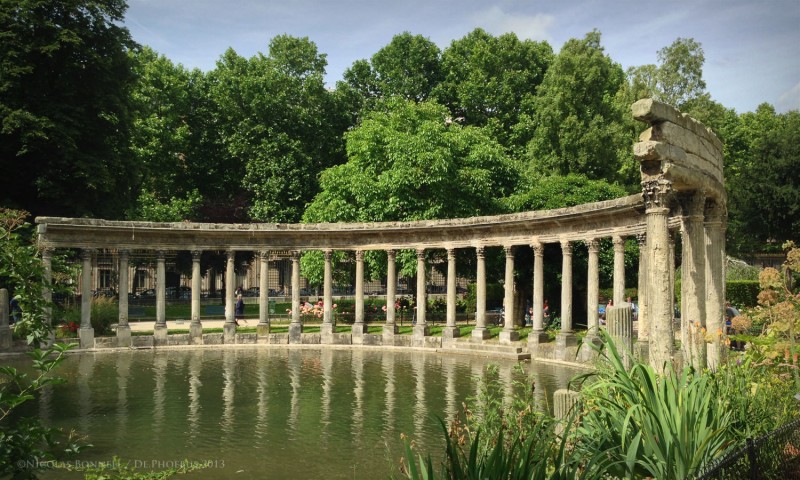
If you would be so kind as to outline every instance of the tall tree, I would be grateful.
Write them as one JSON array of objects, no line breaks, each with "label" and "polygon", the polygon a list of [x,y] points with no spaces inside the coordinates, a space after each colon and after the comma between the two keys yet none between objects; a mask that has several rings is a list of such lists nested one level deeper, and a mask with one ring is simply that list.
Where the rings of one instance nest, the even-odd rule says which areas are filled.
[{"label": "tall tree", "polygon": [[649,64],[628,69],[627,74],[631,85],[633,101],[643,98],[651,97],[679,108],[683,109],[687,103],[700,97],[705,94],[706,85],[702,77],[705,58],[701,44],[690,38],[678,38],[669,46],[663,48],[657,52],[658,65]]},{"label": "tall tree", "polygon": [[0,1],[0,168],[13,180],[5,183],[1,199],[3,203],[24,208],[36,214],[119,216],[136,196],[129,179],[136,177],[128,146],[130,119],[130,90],[134,80],[128,50],[136,47],[127,30],[120,26],[127,6],[124,0],[79,0],[67,2],[52,0]]},{"label": "tall tree", "polygon": [[519,39],[513,32],[495,37],[478,28],[451,44],[442,54],[442,68],[444,79],[434,90],[434,95],[440,103],[447,105],[455,118],[461,117],[467,125],[490,126],[502,144],[510,148],[512,140],[512,129],[518,122],[521,113],[532,106],[533,99],[553,58],[552,48],[547,43]]},{"label": "tall tree", "polygon": [[626,127],[625,117],[629,115],[627,110],[623,110],[615,99],[624,82],[624,74],[621,67],[606,56],[600,42],[600,32],[592,31],[581,40],[573,39],[566,42],[548,70],[534,100],[534,115],[526,119],[520,127],[530,129],[533,133],[527,148],[527,157],[534,172],[563,175],[570,173],[581,173],[592,179],[616,180],[625,161],[632,162],[631,152],[632,138]]}]

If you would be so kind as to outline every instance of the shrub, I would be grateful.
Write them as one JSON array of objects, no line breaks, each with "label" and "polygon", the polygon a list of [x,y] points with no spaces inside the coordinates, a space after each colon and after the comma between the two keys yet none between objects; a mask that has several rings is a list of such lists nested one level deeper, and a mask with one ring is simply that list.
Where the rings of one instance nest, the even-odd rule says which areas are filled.
[{"label": "shrub", "polygon": [[741,307],[752,307],[757,305],[759,289],[759,283],[757,279],[755,280],[730,280],[726,282],[726,299],[733,305]]}]

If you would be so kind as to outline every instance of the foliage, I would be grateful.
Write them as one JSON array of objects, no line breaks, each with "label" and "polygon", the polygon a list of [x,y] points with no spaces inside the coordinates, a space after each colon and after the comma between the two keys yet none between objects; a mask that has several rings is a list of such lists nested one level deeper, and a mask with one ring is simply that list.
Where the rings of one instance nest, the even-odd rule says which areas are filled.
[{"label": "foliage", "polygon": [[186,198],[171,197],[165,201],[161,201],[153,194],[147,191],[143,190],[138,199],[136,209],[128,213],[128,218],[158,222],[179,222],[197,217],[199,207],[202,203],[202,198],[197,190],[190,191]]},{"label": "foliage", "polygon": [[[111,325],[117,323],[119,310],[116,302],[109,298],[105,297],[97,297],[91,299],[91,325],[96,336],[105,336],[111,333]],[[64,313],[64,319],[68,324],[75,324],[80,325],[81,319],[81,305],[77,305],[68,309]]]},{"label": "foliage", "polygon": [[702,77],[702,69],[705,59],[701,44],[690,38],[678,38],[669,46],[663,48],[657,52],[658,66],[652,64],[629,68],[627,74],[635,92],[635,100],[650,97],[682,109],[687,103],[704,95],[706,85]]},{"label": "foliage", "polygon": [[727,257],[725,271],[726,277],[726,281],[737,280],[747,280],[758,281],[758,277],[761,270],[759,267],[750,265],[743,261],[731,257]]},{"label": "foliage", "polygon": [[97,462],[84,467],[80,467],[68,466],[67,470],[82,472],[85,480],[165,480],[179,474],[189,473],[207,468],[209,463],[184,460],[176,466],[168,468],[164,470],[156,471],[142,472],[138,471],[127,462],[118,457],[114,456],[110,462]]},{"label": "foliage", "polygon": [[23,0],[0,2],[0,160],[3,171],[13,176],[13,181],[5,182],[0,203],[33,211],[37,214],[118,217],[136,196],[131,181],[135,167],[127,148],[131,102],[130,91],[134,78],[128,51],[135,47],[127,29],[121,26],[127,5],[124,0],[82,0],[67,2],[52,0]]},{"label": "foliage", "polygon": [[725,298],[733,305],[740,307],[754,307],[757,303],[759,288],[759,282],[748,280],[730,280],[725,282]]},{"label": "foliage", "polygon": [[570,173],[566,175],[549,175],[540,177],[532,181],[526,191],[522,189],[505,200],[508,210],[513,212],[536,210],[544,210],[574,206],[594,202],[618,198],[625,196],[626,192],[622,187],[604,180],[592,180],[582,174]]}]

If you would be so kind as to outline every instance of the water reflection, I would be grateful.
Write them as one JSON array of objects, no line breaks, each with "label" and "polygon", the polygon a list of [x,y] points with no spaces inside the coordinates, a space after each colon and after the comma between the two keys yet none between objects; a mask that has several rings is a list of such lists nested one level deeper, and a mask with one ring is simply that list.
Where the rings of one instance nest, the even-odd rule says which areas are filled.
[{"label": "water reflection", "polygon": [[[387,478],[389,468],[402,454],[401,432],[409,435],[422,450],[435,454],[444,445],[437,417],[450,421],[461,412],[461,403],[476,396],[490,378],[485,374],[486,359],[421,352],[400,352],[359,349],[355,350],[254,348],[147,351],[70,355],[59,370],[69,383],[53,387],[52,394],[42,396],[34,409],[55,426],[67,430],[77,427],[95,447],[80,454],[84,460],[104,460],[115,454],[131,459],[223,459],[225,468],[211,469],[187,478],[366,478]],[[508,402],[512,381],[536,382],[536,399],[546,406],[546,397],[576,373],[559,367],[532,366],[529,378],[514,371],[514,362],[496,362],[499,395]]]}]

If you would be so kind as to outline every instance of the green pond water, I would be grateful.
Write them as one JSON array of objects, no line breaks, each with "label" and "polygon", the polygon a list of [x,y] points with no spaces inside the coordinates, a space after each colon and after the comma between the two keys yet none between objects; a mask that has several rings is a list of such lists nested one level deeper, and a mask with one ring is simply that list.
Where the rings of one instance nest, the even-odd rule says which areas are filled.
[{"label": "green pond water", "polygon": [[[99,352],[70,355],[57,372],[68,381],[53,388],[25,409],[54,426],[79,432],[93,445],[71,462],[110,461],[116,455],[140,468],[165,468],[185,460],[208,463],[207,469],[175,478],[236,479],[362,479],[389,478],[403,454],[401,432],[411,437],[423,452],[431,452],[437,460],[445,445],[437,418],[451,419],[461,411],[463,402],[480,390],[487,364],[496,363],[504,394],[511,395],[514,380],[536,383],[536,394],[544,406],[550,404],[554,390],[563,387],[578,371],[556,366],[524,362],[525,374],[515,371],[515,362],[429,352],[366,349],[243,347]],[[75,473],[49,472],[42,478],[82,478]],[[24,365],[23,359],[1,362]]]}]

